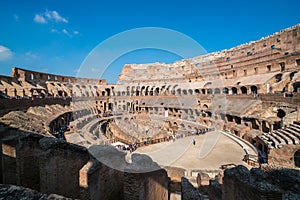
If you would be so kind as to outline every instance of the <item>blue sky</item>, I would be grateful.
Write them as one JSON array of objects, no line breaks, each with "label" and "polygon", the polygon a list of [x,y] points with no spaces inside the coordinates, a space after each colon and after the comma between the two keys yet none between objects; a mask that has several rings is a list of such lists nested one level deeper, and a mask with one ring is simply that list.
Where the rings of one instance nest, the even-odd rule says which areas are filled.
[{"label": "blue sky", "polygon": [[[155,0],[147,1],[141,1],[130,0],[126,1],[66,0],[0,0],[0,7],[0,74],[10,75],[12,66],[50,73],[76,76],[77,72],[85,58],[99,43],[116,34],[131,29],[143,27],[159,27],[171,29],[182,33],[192,38],[204,47],[207,52],[217,51],[230,48],[249,41],[257,40],[280,30],[300,23],[299,1],[295,0],[280,1],[276,0],[270,1],[208,1],[159,1]],[[124,63],[146,63],[158,61],[170,63],[182,57],[164,51],[147,49],[143,51],[134,51],[122,56],[111,64],[109,71],[104,77],[110,82],[116,82],[116,78]]]}]

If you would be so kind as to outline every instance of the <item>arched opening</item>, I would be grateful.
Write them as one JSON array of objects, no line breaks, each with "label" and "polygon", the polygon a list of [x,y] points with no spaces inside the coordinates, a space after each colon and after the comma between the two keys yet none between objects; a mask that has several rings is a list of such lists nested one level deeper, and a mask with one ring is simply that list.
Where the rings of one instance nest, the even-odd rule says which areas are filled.
[{"label": "arched opening", "polygon": [[105,91],[102,91],[102,96],[105,96]]},{"label": "arched opening", "polygon": [[139,96],[140,94],[140,87],[139,85],[136,89],[136,96]]},{"label": "arched opening", "polygon": [[228,88],[224,87],[226,88],[223,88],[223,94],[228,94],[229,92]]},{"label": "arched opening", "polygon": [[238,88],[234,87],[232,89],[232,94],[236,95],[237,93],[237,89]]},{"label": "arched opening", "polygon": [[187,95],[187,91],[185,89],[183,90],[182,91],[183,95]]},{"label": "arched opening", "polygon": [[61,90],[58,91],[58,96],[62,97],[63,95],[63,91]]},{"label": "arched opening", "polygon": [[117,93],[117,96],[120,96],[121,92],[119,90]]},{"label": "arched opening", "polygon": [[122,96],[125,96],[125,91],[123,91],[122,94]]},{"label": "arched opening", "polygon": [[295,82],[293,85],[293,92],[299,92],[300,94],[300,82]]},{"label": "arched opening", "polygon": [[282,79],[282,74],[277,74],[275,77],[275,81],[278,82],[280,82]]},{"label": "arched opening", "polygon": [[155,95],[158,96],[159,92],[159,88],[158,86],[155,90]]},{"label": "arched opening", "polygon": [[290,75],[290,80],[292,80],[294,76],[297,72],[295,71],[296,72],[291,72]]},{"label": "arched opening", "polygon": [[244,86],[243,86],[239,89],[241,89],[241,93],[243,94],[247,94],[247,88]]},{"label": "arched opening", "polygon": [[220,94],[220,89],[219,88],[215,88],[214,94],[215,93],[216,94]]},{"label": "arched opening", "polygon": [[189,95],[193,95],[193,90],[191,89],[189,89],[188,92]]},{"label": "arched opening", "polygon": [[207,89],[207,94],[212,94],[212,89],[208,88],[210,89]]},{"label": "arched opening", "polygon": [[256,86],[251,86],[250,90],[251,88],[251,91],[252,94],[257,94],[258,92],[258,90]]},{"label": "arched opening", "polygon": [[294,155],[294,159],[295,167],[298,167],[299,169],[300,165],[300,149],[296,151]]},{"label": "arched opening", "polygon": [[200,94],[200,93],[199,89],[196,89],[194,90],[195,94]]},{"label": "arched opening", "polygon": [[141,90],[140,94],[141,93],[140,95],[146,95],[144,94],[145,86],[142,86]]},{"label": "arched opening", "polygon": [[286,112],[284,110],[280,109],[278,109],[277,112],[277,117],[281,118],[281,119],[286,116]]},{"label": "arched opening", "polygon": [[181,95],[181,89],[177,89],[177,95]]},{"label": "arched opening", "polygon": [[149,86],[147,86],[145,92],[145,96],[148,96],[149,94]]},{"label": "arched opening", "polygon": [[209,108],[208,107],[207,104],[204,104],[203,107],[205,109]]},{"label": "arched opening", "polygon": [[202,94],[206,94],[206,90],[205,89],[201,89]]}]

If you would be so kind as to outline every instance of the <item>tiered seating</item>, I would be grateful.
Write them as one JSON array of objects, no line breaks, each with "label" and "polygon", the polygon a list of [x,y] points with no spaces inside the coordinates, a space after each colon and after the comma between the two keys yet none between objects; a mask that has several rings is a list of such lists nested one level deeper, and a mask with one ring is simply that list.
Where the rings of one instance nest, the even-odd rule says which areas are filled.
[{"label": "tiered seating", "polygon": [[264,133],[259,137],[268,144],[269,144],[269,148],[280,148],[285,145],[296,145],[300,143],[300,126],[296,124],[290,124],[283,129],[275,130],[271,133]]},{"label": "tiered seating", "polygon": [[[287,131],[287,128],[283,129],[278,130],[278,132],[283,134],[289,138],[290,138],[290,143],[288,144],[299,144],[299,139],[296,137],[295,137],[293,133]],[[296,132],[295,132],[296,134],[298,133]]]}]

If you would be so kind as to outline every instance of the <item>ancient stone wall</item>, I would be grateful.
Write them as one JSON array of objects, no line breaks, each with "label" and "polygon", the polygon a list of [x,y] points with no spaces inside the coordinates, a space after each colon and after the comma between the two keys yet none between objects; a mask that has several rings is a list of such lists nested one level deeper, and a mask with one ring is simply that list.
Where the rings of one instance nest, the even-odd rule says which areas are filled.
[{"label": "ancient stone wall", "polygon": [[29,99],[0,99],[0,116],[2,116],[7,113],[11,111],[17,110],[21,110],[22,111],[26,110],[30,107],[41,106],[57,104],[64,106],[66,105],[70,105],[71,99],[69,98],[65,99],[59,98],[49,98],[45,99],[42,98],[33,100]]},{"label": "ancient stone wall", "polygon": [[276,170],[268,172],[265,172],[259,169],[253,168],[250,172],[245,166],[239,166],[224,171],[224,175],[222,189],[222,199],[233,199],[231,200],[240,199],[282,199],[286,196],[290,196],[293,200],[299,198],[299,185],[297,185],[299,182],[299,171],[290,169]]},{"label": "ancient stone wall", "polygon": [[[110,146],[96,146],[91,150],[92,156],[86,148],[61,141],[54,138],[48,138],[40,135],[12,130],[4,129],[2,130],[11,133],[15,131],[16,135],[12,134],[2,134],[1,143],[1,183],[8,184],[21,185],[41,192],[47,194],[56,193],[67,197],[85,199],[168,199],[168,184],[169,180],[166,171],[162,169],[148,157],[135,155],[132,164],[125,162],[125,154]],[[137,194],[131,194],[133,190]]]},{"label": "ancient stone wall", "polygon": [[268,163],[271,164],[283,166],[294,168],[296,167],[295,164],[294,156],[296,151],[298,151],[300,148],[300,144],[296,145],[286,145],[279,149],[272,149],[268,150],[270,151],[268,155]]},{"label": "ancient stone wall", "polygon": [[125,172],[124,176],[125,180],[124,185],[124,199],[132,200],[145,199],[149,199],[154,200],[158,199],[167,200],[168,198],[168,181],[167,176],[165,171],[161,169],[162,170],[157,170],[146,173],[129,173]]}]

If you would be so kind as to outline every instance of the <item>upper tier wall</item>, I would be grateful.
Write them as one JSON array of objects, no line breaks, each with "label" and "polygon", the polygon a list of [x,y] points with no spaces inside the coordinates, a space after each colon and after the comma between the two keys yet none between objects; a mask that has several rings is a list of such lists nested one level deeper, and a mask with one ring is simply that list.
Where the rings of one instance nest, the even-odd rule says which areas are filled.
[{"label": "upper tier wall", "polygon": [[64,76],[56,75],[45,73],[37,72],[23,69],[19,68],[13,68],[12,71],[12,76],[21,81],[33,81],[40,82],[51,81],[55,81],[63,83],[64,82],[76,84],[76,83],[83,84],[106,85],[106,80],[95,79],[87,78],[78,78],[70,76]]},{"label": "upper tier wall", "polygon": [[119,76],[119,83],[129,83],[133,81],[149,82],[150,81],[158,81],[164,79],[170,81],[175,81],[179,79],[187,79],[196,78],[200,79],[207,78],[211,79],[220,78],[224,78],[224,79],[258,73],[264,73],[278,71],[280,71],[283,64],[285,69],[299,68],[300,64],[300,25],[296,25],[254,42],[250,42],[230,49],[212,53],[193,58],[178,61],[172,64],[159,63],[143,64],[126,64],[123,68],[122,72]]}]

